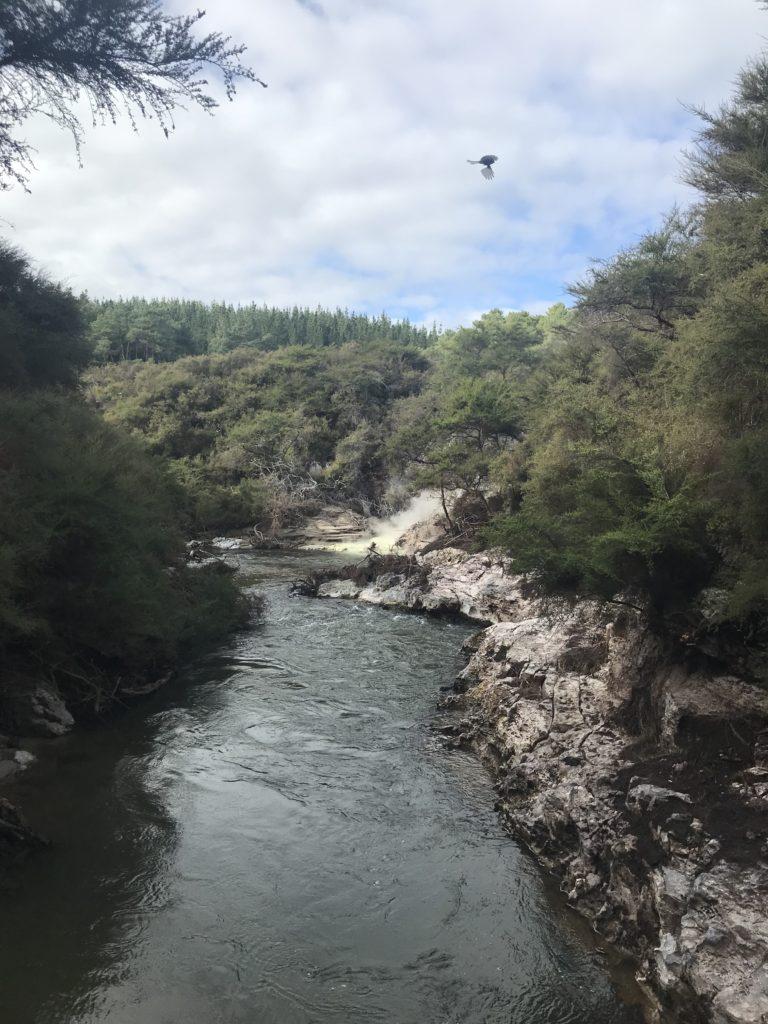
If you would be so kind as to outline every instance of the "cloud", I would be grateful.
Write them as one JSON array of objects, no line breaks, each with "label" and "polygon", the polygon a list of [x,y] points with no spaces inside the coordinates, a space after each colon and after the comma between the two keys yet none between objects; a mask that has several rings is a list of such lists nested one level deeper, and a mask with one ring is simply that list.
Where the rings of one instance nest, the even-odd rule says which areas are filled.
[{"label": "cloud", "polygon": [[316,2],[313,0],[296,0],[300,5],[315,15],[319,17],[325,16],[325,11],[321,4]]},{"label": "cloud", "polygon": [[[642,4],[616,4],[614,0],[497,0],[449,5],[440,0],[220,0],[207,21],[249,45],[249,59],[271,88],[245,87],[212,118],[196,110],[179,114],[177,132],[167,141],[151,123],[136,134],[125,124],[89,130],[80,170],[70,140],[45,122],[30,123],[28,134],[40,153],[31,197],[17,191],[3,195],[2,216],[15,227],[7,232],[55,276],[95,295],[175,295],[232,301],[344,306],[454,324],[480,308],[540,307],[563,296],[563,283],[581,275],[591,256],[603,256],[633,240],[688,191],[680,182],[680,151],[690,138],[693,120],[680,101],[713,104],[726,97],[738,69],[761,45],[768,18],[749,0],[647,0]],[[495,182],[487,183],[466,160],[488,151],[500,155]]]}]

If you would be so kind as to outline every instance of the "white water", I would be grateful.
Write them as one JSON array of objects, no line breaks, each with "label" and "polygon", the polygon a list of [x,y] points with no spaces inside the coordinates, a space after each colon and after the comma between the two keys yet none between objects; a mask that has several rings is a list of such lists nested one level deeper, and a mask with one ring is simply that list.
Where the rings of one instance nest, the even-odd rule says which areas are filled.
[{"label": "white water", "polygon": [[333,549],[363,554],[374,542],[380,554],[386,554],[396,548],[397,542],[407,530],[418,523],[428,520],[442,512],[440,493],[436,491],[426,490],[421,492],[412,499],[406,508],[390,517],[382,519],[372,519],[368,521],[366,534],[357,540],[333,545]]},{"label": "white water", "polygon": [[[360,528],[359,534],[352,533],[351,538],[340,541],[324,541],[314,537],[304,545],[309,549],[333,551],[363,555],[374,543],[379,553],[386,554],[397,550],[397,542],[410,528],[444,513],[439,491],[425,490],[418,493],[403,510],[387,518],[369,518]],[[212,545],[219,550],[230,551],[242,550],[250,547],[249,538],[242,536],[233,537],[221,536],[213,538]],[[453,496],[448,495],[447,499],[450,504]]]}]

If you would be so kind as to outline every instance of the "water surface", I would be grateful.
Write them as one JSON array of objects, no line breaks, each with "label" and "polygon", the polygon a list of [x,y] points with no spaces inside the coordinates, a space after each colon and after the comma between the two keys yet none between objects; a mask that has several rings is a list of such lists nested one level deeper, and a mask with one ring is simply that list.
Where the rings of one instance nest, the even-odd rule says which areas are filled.
[{"label": "water surface", "polygon": [[348,603],[288,598],[286,582],[306,569],[311,556],[240,556],[243,568],[269,600],[266,620],[190,670],[179,682],[102,728],[49,745],[44,762],[20,783],[20,800],[56,845],[23,870],[18,890],[4,896],[0,932],[0,1020],[15,1024],[344,1024],[351,1022],[428,1024],[637,1024],[641,1013],[619,997],[625,974],[610,967],[532,863],[496,821],[490,780],[472,757],[445,750],[429,730],[439,686],[449,684],[458,668],[457,649],[471,628]]}]

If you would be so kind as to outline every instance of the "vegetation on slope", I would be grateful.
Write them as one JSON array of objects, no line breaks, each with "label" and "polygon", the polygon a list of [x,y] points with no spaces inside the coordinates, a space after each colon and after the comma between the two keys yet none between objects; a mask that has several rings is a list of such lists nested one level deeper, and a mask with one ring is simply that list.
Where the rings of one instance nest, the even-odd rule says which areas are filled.
[{"label": "vegetation on slope", "polygon": [[660,612],[684,611],[704,598],[712,624],[736,626],[750,642],[765,641],[768,601],[768,211],[768,62],[760,59],[743,72],[734,101],[713,114],[702,113],[703,127],[689,158],[688,176],[703,198],[690,212],[673,212],[658,229],[612,259],[598,263],[571,290],[576,304],[545,337],[493,312],[470,328],[444,337],[435,348],[436,366],[428,387],[395,409],[390,455],[415,481],[460,488],[472,497],[480,544],[504,545],[539,584],[553,590],[573,589],[607,598],[628,587],[646,596]]},{"label": "vegetation on slope", "polygon": [[395,342],[383,341],[363,345],[354,343],[328,348],[294,346],[267,353],[241,348],[229,354],[187,358],[163,366],[133,361],[92,369],[87,378],[91,394],[109,420],[145,438],[153,452],[165,457],[189,496],[188,512],[192,529],[213,530],[253,526],[266,530],[285,524],[328,500],[346,503],[365,513],[382,511],[393,498],[386,491],[388,473],[384,462],[387,418],[394,401],[419,392],[429,365],[422,350]]},{"label": "vegetation on slope", "polygon": [[[765,180],[756,169],[747,192],[743,182],[746,164],[763,159],[767,109],[749,96],[759,72],[768,96],[768,67],[762,64],[749,70],[734,107],[724,109],[706,130],[693,160],[692,179],[707,186],[705,201],[687,214],[673,213],[659,229],[610,260],[597,264],[572,290],[576,303],[547,339],[526,336],[494,313],[439,342],[431,385],[395,409],[391,457],[419,482],[460,488],[473,498],[480,543],[505,546],[540,585],[609,597],[628,587],[648,596],[659,611],[685,610],[705,589],[714,621],[735,624],[752,639],[764,631],[768,606],[768,464],[766,386],[768,382],[768,248],[763,227],[768,218]],[[748,125],[749,139],[736,141],[738,125]],[[735,162],[738,185],[727,180]]]},{"label": "vegetation on slope", "polygon": [[213,569],[189,569],[185,563],[184,539],[177,511],[178,495],[159,461],[150,457],[138,441],[106,423],[81,397],[75,387],[78,371],[89,356],[78,303],[70,294],[33,273],[22,255],[6,247],[0,249],[0,612],[0,676],[4,688],[26,679],[54,679],[73,701],[98,706],[125,685],[158,678],[192,648],[220,636],[245,618],[247,607],[229,574]]},{"label": "vegetation on slope", "polygon": [[[0,242],[0,705],[11,687],[48,680],[58,684],[71,701],[98,707],[127,687],[158,678],[194,645],[215,639],[244,619],[248,606],[227,572],[203,568],[193,572],[185,565],[178,489],[141,443],[105,423],[78,393],[79,373],[92,356],[84,302],[33,272],[24,256]],[[212,113],[217,104],[204,73],[211,72],[230,100],[242,81],[261,82],[241,60],[245,48],[217,32],[196,34],[205,12],[185,16],[167,12],[158,0],[28,0],[3,4],[0,55],[0,189],[27,185],[35,153],[23,134],[27,118],[43,114],[70,133],[79,152],[83,100],[94,121],[113,122],[125,114],[135,128],[142,118],[154,120],[168,136],[176,109],[187,103]]]}]

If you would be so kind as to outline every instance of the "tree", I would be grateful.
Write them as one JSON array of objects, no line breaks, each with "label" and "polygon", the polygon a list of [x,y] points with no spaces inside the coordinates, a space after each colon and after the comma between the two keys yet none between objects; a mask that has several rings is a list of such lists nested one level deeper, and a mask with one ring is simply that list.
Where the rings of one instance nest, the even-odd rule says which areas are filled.
[{"label": "tree", "polygon": [[762,57],[747,65],[738,77],[736,95],[731,103],[722,105],[714,114],[700,108],[693,108],[704,124],[697,136],[694,148],[687,154],[688,164],[686,180],[710,199],[732,198],[742,200],[765,193],[768,182],[768,144],[765,134],[766,106],[768,102],[768,59]]},{"label": "tree", "polygon": [[611,330],[627,328],[634,332],[674,336],[676,318],[689,315],[696,309],[693,281],[694,266],[690,257],[696,226],[695,218],[673,211],[659,230],[646,234],[637,245],[620,252],[610,260],[599,260],[594,263],[586,279],[572,286],[569,291],[578,301],[580,313],[591,315],[593,322],[608,325]]},{"label": "tree", "polygon": [[34,272],[27,258],[21,252],[0,241],[0,387],[22,388],[39,387],[74,387],[81,371],[90,359],[91,349],[86,340],[79,303],[71,293]]},{"label": "tree", "polygon": [[505,314],[500,310],[494,309],[480,317],[471,328],[462,328],[445,336],[440,345],[445,365],[450,372],[473,377],[480,377],[489,372],[497,372],[504,376],[514,373],[530,363],[533,353],[544,337],[539,323],[540,319],[526,312],[512,312]]},{"label": "tree", "polygon": [[490,476],[493,463],[513,450],[523,431],[519,398],[513,386],[497,373],[481,379],[460,378],[447,390],[443,387],[435,387],[398,403],[394,417],[394,428],[388,444],[389,459],[395,467],[408,471],[417,486],[439,488],[443,493],[460,490],[477,499],[489,511],[486,495],[491,487]]},{"label": "tree", "polygon": [[90,357],[79,302],[72,294],[33,271],[24,255],[0,242],[0,714],[4,697],[15,681],[34,675],[55,679],[69,698],[98,707],[116,695],[121,681],[156,679],[174,665],[197,638],[215,639],[243,620],[245,608],[232,578],[185,567],[183,493],[126,430],[108,425],[79,395],[79,373]]},{"label": "tree", "polygon": [[247,347],[270,351],[295,345],[314,348],[339,347],[353,339],[368,351],[379,343],[390,341],[401,343],[397,350],[409,359],[413,348],[426,349],[438,340],[438,331],[412,325],[406,320],[393,322],[384,316],[374,317],[337,310],[299,308],[281,309],[252,304],[237,307],[222,303],[205,304],[198,301],[171,299],[145,299],[134,297],[129,299],[93,301],[84,299],[84,308],[96,356],[100,361],[117,361],[128,358],[144,358],[143,348],[130,346],[129,333],[134,327],[150,318],[161,330],[161,321],[167,321],[175,332],[181,330],[177,346],[161,346],[161,351],[148,357],[166,360],[192,354],[226,352],[236,348]]},{"label": "tree", "polygon": [[222,79],[228,99],[234,96],[239,79],[262,82],[240,59],[246,47],[231,45],[231,39],[216,32],[197,38],[194,30],[204,16],[203,10],[187,16],[169,16],[157,0],[11,0],[0,5],[0,188],[8,188],[15,182],[25,187],[33,164],[31,145],[17,135],[23,123],[33,114],[43,114],[72,133],[79,154],[84,130],[74,105],[84,95],[90,104],[94,123],[115,122],[122,112],[135,125],[140,118],[155,119],[167,136],[174,127],[173,112],[187,101],[211,113],[217,104],[202,73],[209,68]]},{"label": "tree", "polygon": [[82,701],[98,708],[116,695],[122,682],[156,680],[190,651],[190,645],[212,641],[244,621],[246,605],[231,577],[191,570],[185,565],[178,496],[159,462],[148,457],[142,446],[72,396],[42,388],[24,392],[0,392],[0,699],[16,677],[39,676],[53,677],[76,706]]}]

